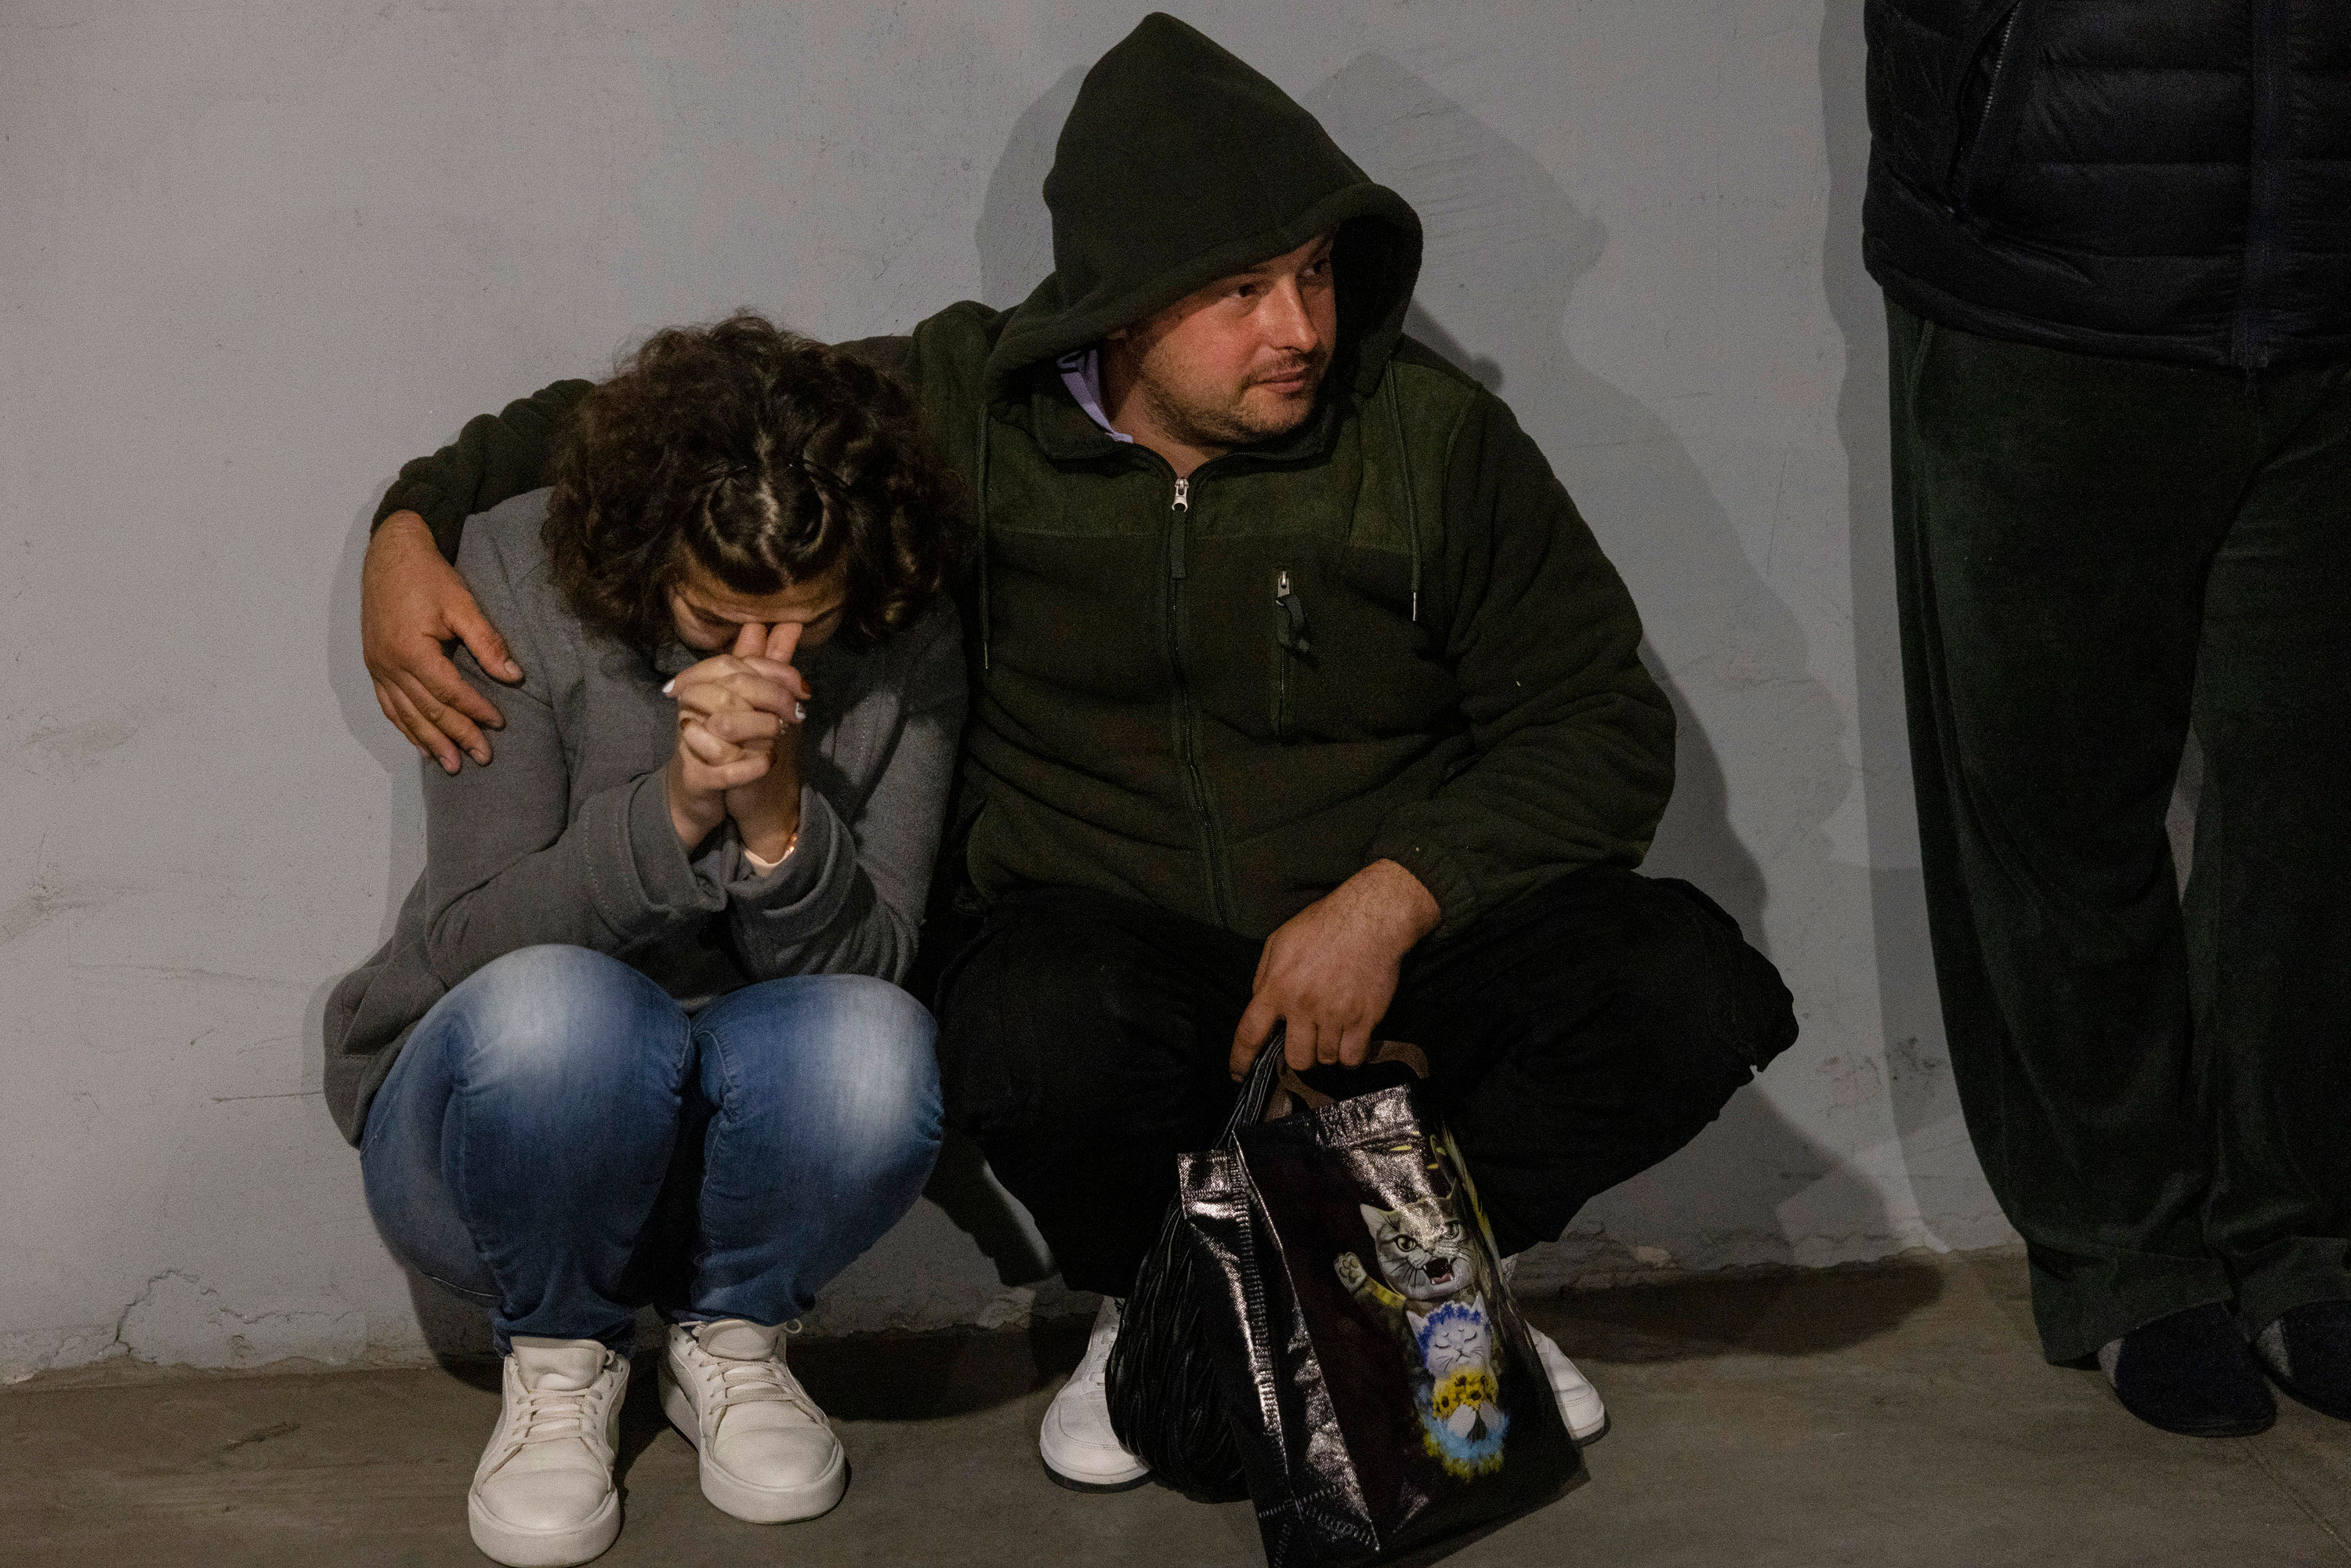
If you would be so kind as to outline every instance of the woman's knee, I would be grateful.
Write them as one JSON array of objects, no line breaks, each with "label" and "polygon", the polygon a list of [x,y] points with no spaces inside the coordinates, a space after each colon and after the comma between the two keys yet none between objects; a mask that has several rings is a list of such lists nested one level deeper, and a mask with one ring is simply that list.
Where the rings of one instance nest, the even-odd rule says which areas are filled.
[{"label": "woman's knee", "polygon": [[444,1072],[412,1043],[374,1100],[361,1145],[362,1186],[366,1202],[381,1235],[392,1253],[414,1271],[461,1295],[483,1303],[495,1289],[447,1186],[442,1143],[451,1085]]},{"label": "woman's knee", "polygon": [[935,1151],[940,1133],[940,1093],[933,1016],[899,986],[869,976],[799,976],[748,988],[712,1005],[695,1022],[705,1095],[733,1123],[787,1118],[799,1133],[838,1141],[844,1149]]},{"label": "woman's knee", "polygon": [[545,944],[509,952],[476,971],[449,994],[451,1071],[466,1092],[555,1082],[574,1089],[642,1072],[650,1055],[682,1063],[685,1040],[684,1015],[651,978],[617,959],[582,947]]},{"label": "woman's knee", "polygon": [[363,1193],[380,1236],[397,1260],[438,1286],[477,1305],[496,1305],[496,1284],[444,1185],[438,1166],[438,1151],[396,1146],[369,1149],[362,1160]]}]

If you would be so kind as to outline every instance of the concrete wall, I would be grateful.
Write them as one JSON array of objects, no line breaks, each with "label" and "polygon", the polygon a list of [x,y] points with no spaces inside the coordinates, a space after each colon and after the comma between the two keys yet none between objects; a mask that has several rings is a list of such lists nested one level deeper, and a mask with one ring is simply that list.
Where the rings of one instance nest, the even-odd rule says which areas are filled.
[{"label": "concrete wall", "polygon": [[[377,715],[355,653],[363,521],[399,461],[447,440],[464,418],[561,375],[594,374],[644,329],[752,304],[819,336],[901,330],[956,298],[1017,300],[1050,265],[1039,183],[1082,69],[1142,13],[1134,1],[799,5],[621,1],[17,0],[0,10],[0,1376],[120,1354],[197,1365],[414,1356],[474,1332],[387,1260],[319,1094],[318,1018],[329,980],[372,948],[420,862],[418,765]],[[1891,610],[1879,304],[1855,255],[1865,146],[1858,5],[1812,0],[1235,4],[1174,6],[1271,74],[1425,214],[1431,240],[1416,329],[1501,392],[1550,455],[1633,586],[1683,720],[1681,785],[1652,864],[1710,888],[1778,959],[1798,996],[1805,1038],[1687,1152],[1596,1204],[1535,1271],[1543,1281],[1774,1261],[1817,1264],[2006,1239],[1966,1143],[1940,1043],[1916,867]],[[821,1309],[828,1330],[1005,1321],[1066,1302],[967,1159]]]}]

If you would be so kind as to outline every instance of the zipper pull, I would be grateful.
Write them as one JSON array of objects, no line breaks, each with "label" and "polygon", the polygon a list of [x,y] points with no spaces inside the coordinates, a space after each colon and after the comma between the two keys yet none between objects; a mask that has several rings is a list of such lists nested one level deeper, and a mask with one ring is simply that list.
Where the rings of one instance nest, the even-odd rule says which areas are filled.
[{"label": "zipper pull", "polygon": [[1190,481],[1184,476],[1175,479],[1175,488],[1171,509],[1170,558],[1171,576],[1180,581],[1187,576],[1186,523],[1188,514]]},{"label": "zipper pull", "polygon": [[1290,575],[1286,570],[1280,570],[1277,576],[1275,604],[1283,614],[1277,625],[1277,641],[1286,651],[1300,656],[1311,655],[1313,648],[1307,635],[1307,618],[1301,602],[1292,594]]}]

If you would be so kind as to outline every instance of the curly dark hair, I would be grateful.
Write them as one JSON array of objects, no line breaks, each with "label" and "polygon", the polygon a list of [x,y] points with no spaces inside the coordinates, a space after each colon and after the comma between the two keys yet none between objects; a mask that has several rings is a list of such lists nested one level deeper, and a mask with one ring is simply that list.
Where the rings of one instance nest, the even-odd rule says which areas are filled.
[{"label": "curly dark hair", "polygon": [[962,488],[917,428],[912,398],[897,382],[862,361],[743,311],[714,325],[658,330],[579,403],[557,446],[543,537],[557,589],[585,623],[649,653],[674,635],[666,595],[692,560],[737,592],[762,597],[847,563],[843,636],[875,643],[908,624],[944,590],[959,559]]}]

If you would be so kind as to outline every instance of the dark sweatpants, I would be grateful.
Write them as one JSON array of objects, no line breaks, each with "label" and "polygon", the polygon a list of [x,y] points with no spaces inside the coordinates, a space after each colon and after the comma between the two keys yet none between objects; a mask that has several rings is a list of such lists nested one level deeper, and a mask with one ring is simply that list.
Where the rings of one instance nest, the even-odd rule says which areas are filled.
[{"label": "dark sweatpants", "polygon": [[[1419,1044],[1505,1254],[1558,1236],[1586,1199],[1665,1158],[1710,1122],[1731,1093],[1796,1037],[1790,996],[1770,962],[1745,944],[1731,919],[1687,883],[1595,867],[1569,874],[1443,944],[1425,944],[1406,958],[1395,1003],[1376,1036]],[[976,1137],[1002,1183],[1029,1208],[1072,1288],[1124,1296],[1174,1192],[1176,1155],[1210,1145],[1235,1099],[1227,1066],[1232,1036],[1248,1001],[1262,944],[1124,900],[1071,890],[1040,890],[1003,899],[946,974],[939,1001],[939,1047],[950,1123]]]},{"label": "dark sweatpants", "polygon": [[[2061,352],[1961,334],[1890,307],[1895,530],[1907,708],[1930,925],[1954,1073],[1975,1145],[1996,1196],[2030,1246],[2035,1311],[2047,1356],[2068,1361],[2154,1319],[2199,1303],[2232,1302],[2250,1331],[2304,1302],[2351,1295],[2344,1242],[2351,1224],[2351,366],[2234,374]],[[2205,758],[2191,878],[2183,909],[2163,823],[2190,723]]]}]

